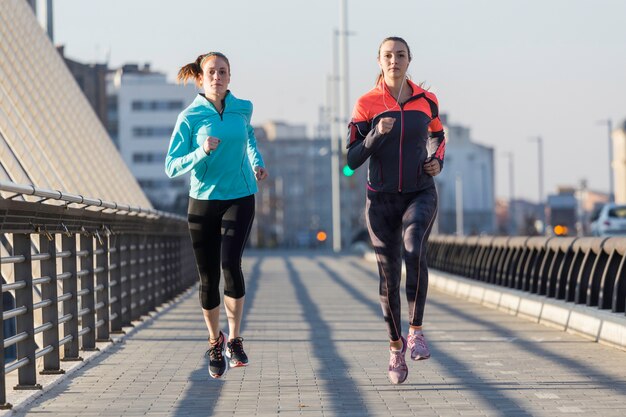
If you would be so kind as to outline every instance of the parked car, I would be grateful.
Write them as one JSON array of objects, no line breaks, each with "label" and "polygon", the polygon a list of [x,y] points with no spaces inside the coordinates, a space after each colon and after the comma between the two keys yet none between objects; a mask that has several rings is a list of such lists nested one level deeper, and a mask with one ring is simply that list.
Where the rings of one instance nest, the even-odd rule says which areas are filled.
[{"label": "parked car", "polygon": [[593,236],[615,236],[622,235],[626,236],[626,205],[607,203],[603,207],[591,216],[591,232]]}]

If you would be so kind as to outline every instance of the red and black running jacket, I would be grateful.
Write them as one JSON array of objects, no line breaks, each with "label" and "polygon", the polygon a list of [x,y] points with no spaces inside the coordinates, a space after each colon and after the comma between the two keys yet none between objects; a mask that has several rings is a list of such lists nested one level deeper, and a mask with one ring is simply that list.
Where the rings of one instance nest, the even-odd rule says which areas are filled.
[{"label": "red and black running jacket", "polygon": [[[376,87],[358,99],[349,125],[348,150],[347,161],[350,168],[354,170],[370,158],[368,176],[368,189],[374,191],[408,193],[422,190],[434,185],[433,177],[423,172],[423,166],[427,158],[436,158],[443,169],[445,146],[445,138],[442,124],[439,118],[438,103],[435,95],[408,81],[413,91],[412,96],[399,106],[381,78]],[[392,117],[396,119],[391,131],[381,136],[375,127],[381,117]]]}]

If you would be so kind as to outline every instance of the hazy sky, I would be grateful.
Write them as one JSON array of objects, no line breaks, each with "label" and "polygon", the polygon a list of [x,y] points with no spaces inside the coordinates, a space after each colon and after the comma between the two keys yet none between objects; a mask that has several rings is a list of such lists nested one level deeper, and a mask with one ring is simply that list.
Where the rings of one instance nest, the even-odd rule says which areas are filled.
[{"label": "hazy sky", "polygon": [[[528,139],[539,134],[544,138],[545,193],[554,192],[557,185],[576,185],[585,177],[593,190],[608,191],[608,143],[606,126],[597,122],[611,118],[616,126],[626,119],[626,0],[348,0],[349,29],[355,33],[349,39],[350,103],[372,87],[377,71],[376,55],[379,42],[386,36],[402,36],[408,41],[414,56],[409,72],[414,80],[426,82],[439,99],[441,111],[448,114],[450,122],[471,127],[473,140],[495,148],[497,196],[509,196],[508,161],[503,154],[515,152],[515,196],[538,200],[537,145]],[[339,0],[240,0],[220,1],[198,0],[54,0],[55,43],[66,44],[66,55],[77,60],[102,62],[109,53],[111,67],[130,62],[149,62],[172,79],[179,67],[206,51],[220,50],[229,57],[232,67],[231,89],[236,96],[254,101],[253,125],[272,119],[307,124],[311,129],[318,121],[318,107],[326,102],[326,79],[332,68],[333,30],[339,26]]]}]

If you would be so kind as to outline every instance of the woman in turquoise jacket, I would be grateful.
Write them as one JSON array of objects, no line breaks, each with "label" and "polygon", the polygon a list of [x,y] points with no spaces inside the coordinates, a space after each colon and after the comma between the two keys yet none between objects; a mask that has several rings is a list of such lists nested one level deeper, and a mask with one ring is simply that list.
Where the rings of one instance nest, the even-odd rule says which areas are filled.
[{"label": "woman in turquoise jacket", "polygon": [[[166,173],[170,178],[191,172],[188,222],[200,279],[200,299],[209,334],[209,373],[214,379],[222,376],[227,367],[225,355],[231,367],[246,366],[248,362],[239,333],[244,302],[245,285],[241,267],[241,257],[253,222],[255,206],[254,194],[258,191],[256,180],[264,180],[268,175],[258,149],[251,124],[252,103],[235,97],[228,89],[230,78],[230,65],[227,57],[217,51],[198,56],[195,61],[182,67],[178,74],[178,80],[184,83],[191,79],[204,91],[179,115],[170,143],[165,163]],[[225,275],[224,301],[229,327],[228,341],[219,327],[220,305],[219,285],[221,269]]]}]

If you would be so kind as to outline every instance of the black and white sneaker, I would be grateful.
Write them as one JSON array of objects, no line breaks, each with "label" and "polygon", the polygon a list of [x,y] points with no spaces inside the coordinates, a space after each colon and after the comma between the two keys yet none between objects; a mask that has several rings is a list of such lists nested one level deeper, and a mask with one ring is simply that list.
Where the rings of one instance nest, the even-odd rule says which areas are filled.
[{"label": "black and white sneaker", "polygon": [[209,350],[206,352],[209,357],[209,368],[208,366],[209,373],[212,378],[219,378],[225,373],[227,365],[226,360],[224,356],[225,343],[225,339],[224,335],[220,330],[220,335],[218,339],[215,343],[209,343]]},{"label": "black and white sneaker", "polygon": [[243,337],[238,337],[234,339],[227,342],[226,357],[229,358],[229,363],[230,367],[240,367],[248,365],[248,358],[243,348]]}]

